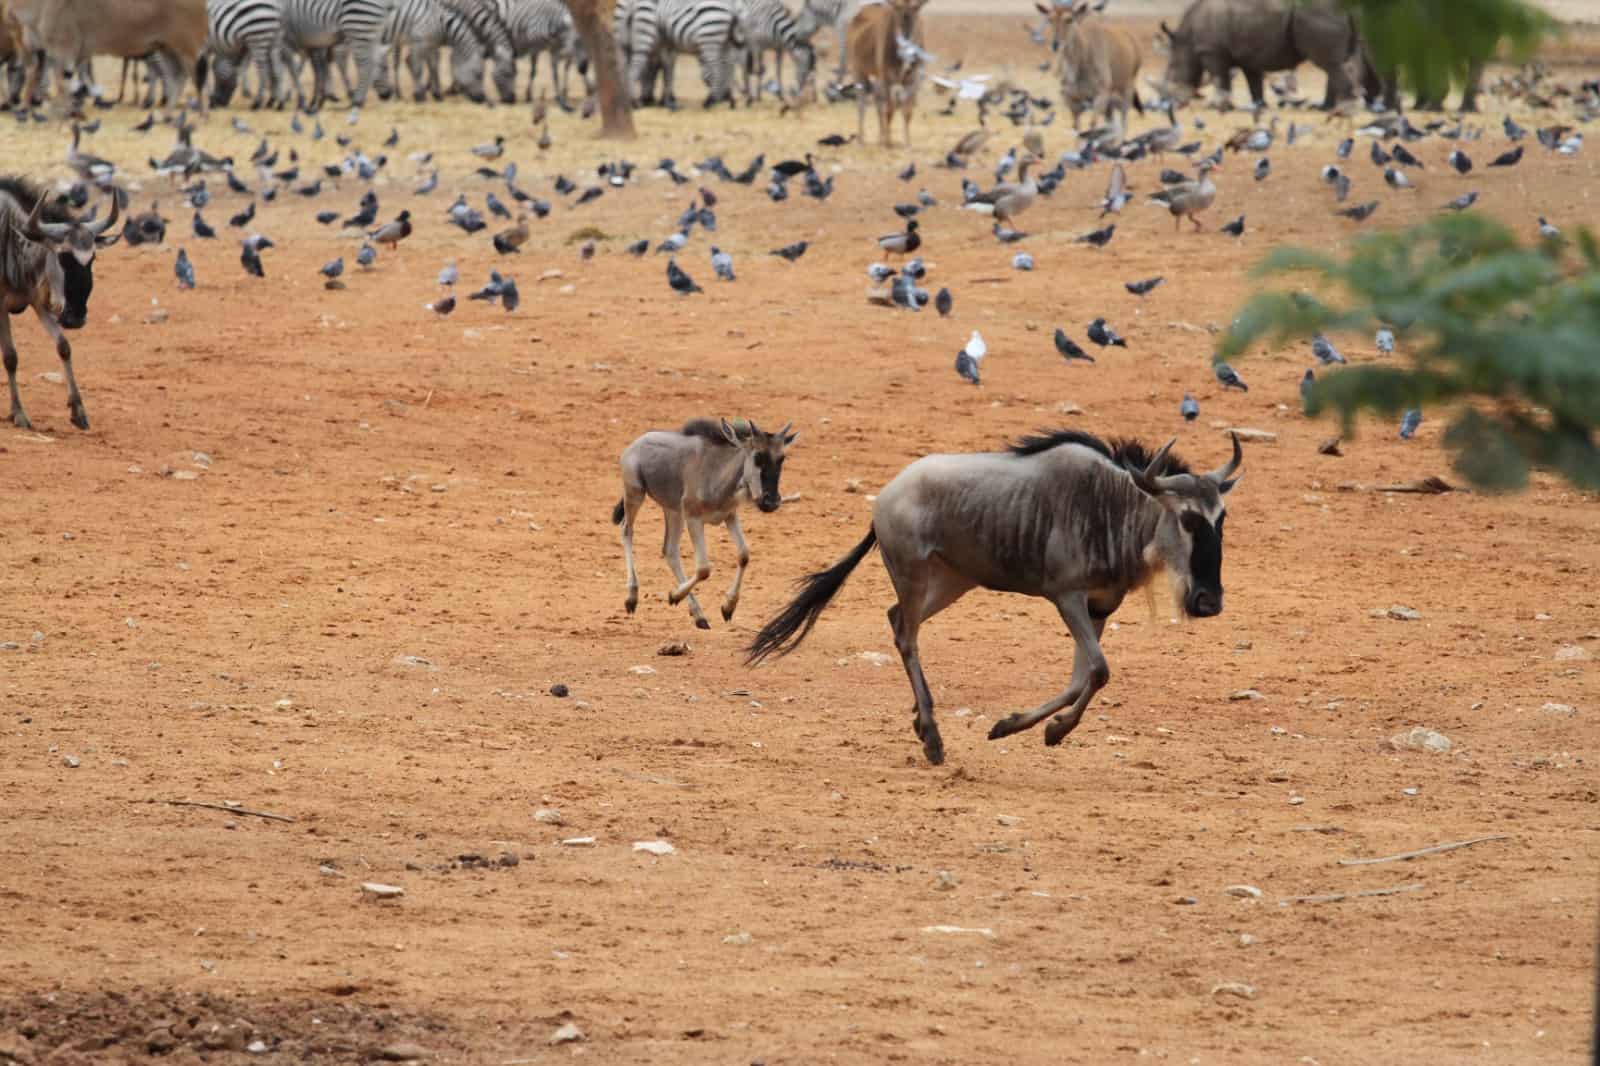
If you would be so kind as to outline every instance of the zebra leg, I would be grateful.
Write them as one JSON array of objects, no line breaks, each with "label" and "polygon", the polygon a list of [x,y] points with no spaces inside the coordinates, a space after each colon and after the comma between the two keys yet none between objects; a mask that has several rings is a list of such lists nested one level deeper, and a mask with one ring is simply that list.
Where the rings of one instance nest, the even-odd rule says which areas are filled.
[{"label": "zebra leg", "polygon": [[18,354],[11,334],[9,314],[0,312],[0,354],[7,374],[11,405],[9,419],[18,428],[31,430],[33,427],[22,406],[17,380]]}]

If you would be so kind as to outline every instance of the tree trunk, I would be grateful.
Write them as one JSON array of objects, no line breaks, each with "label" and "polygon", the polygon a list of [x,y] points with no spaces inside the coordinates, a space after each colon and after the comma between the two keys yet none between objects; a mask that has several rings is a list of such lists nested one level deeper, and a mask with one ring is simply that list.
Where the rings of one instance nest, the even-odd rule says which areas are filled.
[{"label": "tree trunk", "polygon": [[595,74],[603,120],[601,137],[631,139],[636,135],[629,96],[620,63],[620,53],[612,31],[615,0],[563,0],[572,15],[575,27],[589,53]]}]

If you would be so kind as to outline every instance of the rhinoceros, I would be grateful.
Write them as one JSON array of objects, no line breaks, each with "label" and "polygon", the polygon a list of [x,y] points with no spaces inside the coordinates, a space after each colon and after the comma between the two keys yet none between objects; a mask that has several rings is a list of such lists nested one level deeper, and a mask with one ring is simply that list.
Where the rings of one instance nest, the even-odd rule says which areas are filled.
[{"label": "rhinoceros", "polygon": [[[1369,103],[1382,102],[1387,109],[1393,111],[1400,108],[1399,81],[1394,71],[1383,72],[1378,69],[1370,48],[1363,42],[1360,59],[1362,89]],[[1462,89],[1459,111],[1476,113],[1479,109],[1477,104],[1485,71],[1485,61],[1480,59],[1470,63]],[[1419,89],[1414,106],[1417,110],[1430,111],[1444,110],[1444,94],[1433,99]]]},{"label": "rhinoceros", "polygon": [[1176,31],[1161,23],[1171,49],[1163,91],[1182,103],[1198,89],[1204,75],[1209,74],[1225,96],[1231,91],[1232,69],[1243,70],[1255,105],[1264,106],[1264,74],[1293,68],[1307,60],[1327,72],[1328,84],[1323,106],[1328,109],[1355,91],[1347,62],[1359,52],[1360,38],[1353,18],[1333,0],[1310,0],[1301,4],[1285,0],[1197,0],[1188,7]]}]

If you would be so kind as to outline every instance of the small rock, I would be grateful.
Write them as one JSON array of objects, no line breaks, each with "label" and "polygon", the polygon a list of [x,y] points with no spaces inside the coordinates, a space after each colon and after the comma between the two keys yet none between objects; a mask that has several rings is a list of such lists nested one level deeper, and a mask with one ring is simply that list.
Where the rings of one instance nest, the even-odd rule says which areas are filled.
[{"label": "small rock", "polygon": [[1421,618],[1420,612],[1413,608],[1402,605],[1393,605],[1383,612],[1386,617],[1397,620],[1413,621]]},{"label": "small rock", "polygon": [[646,665],[637,665],[629,668],[631,673],[642,676],[652,675],[657,672],[654,667]]},{"label": "small rock", "polygon": [[936,871],[934,888],[939,891],[950,891],[955,889],[958,885],[958,879],[949,871],[943,870]]},{"label": "small rock", "polygon": [[166,322],[170,316],[169,311],[165,308],[155,308],[145,315],[145,320],[147,324],[158,324]]},{"label": "small rock", "polygon": [[1248,427],[1228,427],[1225,431],[1238,437],[1242,441],[1276,442],[1279,436],[1274,432]]},{"label": "small rock", "polygon": [[378,1050],[377,1057],[386,1061],[409,1061],[428,1057],[428,1052],[416,1044],[407,1042],[402,1042],[384,1046]]},{"label": "small rock", "polygon": [[1420,794],[1420,788],[1412,786],[1402,789],[1402,793],[1407,796],[1416,796]]},{"label": "small rock", "polygon": [[569,1022],[563,1025],[554,1031],[549,1039],[550,1045],[559,1045],[567,1043],[583,1041],[586,1035],[574,1024]]},{"label": "small rock", "polygon": [[1583,647],[1576,645],[1562,645],[1554,654],[1554,659],[1561,661],[1574,660],[1584,660],[1590,657],[1589,652]]},{"label": "small rock", "polygon": [[1229,895],[1240,898],[1259,900],[1264,895],[1260,889],[1247,884],[1237,884],[1225,887],[1224,892]]},{"label": "small rock", "polygon": [[569,694],[569,689],[567,685],[562,683],[554,683],[549,690],[549,694],[556,698],[566,698]]},{"label": "small rock", "polygon": [[751,934],[747,932],[740,932],[735,934],[731,934],[722,938],[722,943],[730,945],[745,945],[751,943],[753,939]]},{"label": "small rock", "polygon": [[1001,826],[1015,826],[1021,824],[1022,820],[1019,816],[1003,815],[997,815],[996,820]]},{"label": "small rock", "polygon": [[384,899],[397,898],[404,895],[403,887],[374,882],[368,882],[361,885],[362,891],[378,899]]},{"label": "small rock", "polygon": [[656,654],[665,657],[676,657],[688,655],[690,650],[689,645],[683,641],[675,640],[664,643],[658,648]]},{"label": "small rock", "polygon": [[1572,705],[1561,703],[1551,702],[1547,702],[1542,705],[1541,710],[1547,713],[1566,716],[1572,716],[1577,712]]},{"label": "small rock", "polygon": [[563,270],[556,268],[550,268],[542,272],[540,276],[539,281],[558,279],[564,276]]},{"label": "small rock", "polygon": [[78,768],[80,765],[80,759],[76,756],[68,754],[62,757],[62,764],[68,768]]},{"label": "small rock", "polygon": [[941,924],[923,927],[922,931],[926,933],[949,934],[977,934],[987,938],[994,938],[995,934],[992,929],[979,927],[972,928]]},{"label": "small rock", "polygon": [[637,852],[644,852],[658,856],[672,855],[676,850],[671,843],[661,840],[650,841],[634,842],[633,850]]},{"label": "small rock", "polygon": [[1290,775],[1288,770],[1280,768],[1269,771],[1266,775],[1265,780],[1274,783],[1280,783],[1290,781]]},{"label": "small rock", "polygon": [[1261,700],[1265,698],[1258,690],[1252,689],[1243,689],[1231,693],[1228,698],[1231,701],[1242,701]]},{"label": "small rock", "polygon": [[889,655],[884,653],[873,651],[863,651],[858,653],[858,658],[874,666],[879,667],[888,665],[893,662],[893,658]]},{"label": "small rock", "polygon": [[851,494],[857,494],[862,491],[863,483],[860,478],[851,478],[846,481],[844,491]]},{"label": "small rock", "polygon": [[1254,999],[1256,994],[1255,987],[1247,984],[1235,982],[1226,982],[1214,986],[1211,992],[1212,996],[1221,995],[1230,995],[1245,999]]},{"label": "small rock", "polygon": [[0,642],[0,650],[20,650],[20,644],[13,641],[6,641],[4,642]]},{"label": "small rock", "polygon": [[1247,947],[1257,943],[1257,939],[1254,935],[1247,933],[1240,933],[1238,939],[1239,946]]},{"label": "small rock", "polygon": [[[177,1044],[177,1040],[169,1028],[162,1027],[152,1030],[146,1037],[146,1051],[152,1055],[164,1055],[173,1050]],[[13,1061],[6,1056],[6,1050],[4,1042],[0,1040],[0,1061]],[[26,1058],[18,1058],[14,1061],[21,1063],[31,1061]]]},{"label": "small rock", "polygon": [[592,709],[592,704],[588,701],[580,699],[579,700],[575,700],[573,705],[576,710],[583,711]]},{"label": "small rock", "polygon": [[1199,902],[1198,898],[1191,896],[1183,896],[1178,898],[1174,901],[1177,905],[1186,906],[1197,905]]},{"label": "small rock", "polygon": [[1386,750],[1416,750],[1432,752],[1449,752],[1453,746],[1452,741],[1445,735],[1423,727],[1416,727],[1408,731],[1391,736],[1380,744]]},{"label": "small rock", "polygon": [[1340,438],[1327,438],[1319,444],[1317,449],[1320,454],[1337,457],[1343,456],[1342,455]]},{"label": "small rock", "polygon": [[1295,806],[1299,806],[1305,803],[1304,797],[1296,794],[1292,794],[1287,801],[1289,805]]},{"label": "small rock", "polygon": [[563,818],[559,809],[551,808],[541,808],[536,810],[533,816],[536,821],[546,824],[555,825],[563,825]]},{"label": "small rock", "polygon": [[433,664],[427,659],[420,656],[412,655],[400,655],[395,657],[394,662],[399,665],[429,669],[433,669]]},{"label": "small rock", "polygon": [[268,1045],[260,1039],[255,1039],[245,1046],[245,1052],[255,1055],[265,1054],[268,1050]]},{"label": "small rock", "polygon": [[565,838],[561,842],[563,846],[576,847],[591,847],[596,845],[596,838],[592,836]]}]

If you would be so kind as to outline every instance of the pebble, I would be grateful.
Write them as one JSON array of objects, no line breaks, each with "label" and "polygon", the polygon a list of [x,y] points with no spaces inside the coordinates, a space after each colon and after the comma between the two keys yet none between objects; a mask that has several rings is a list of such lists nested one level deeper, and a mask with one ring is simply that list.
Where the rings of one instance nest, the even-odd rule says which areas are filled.
[{"label": "pebble", "polygon": [[77,768],[81,765],[78,757],[70,754],[62,757],[62,764],[68,768]]},{"label": "pebble", "polygon": [[1303,805],[1305,801],[1304,797],[1299,795],[1291,795],[1287,801],[1289,805],[1296,806]]},{"label": "pebble", "polygon": [[678,640],[674,640],[662,644],[657,650],[656,655],[664,657],[676,657],[689,655],[690,646],[685,642]]},{"label": "pebble", "polygon": [[1259,888],[1246,884],[1236,884],[1225,887],[1224,891],[1227,895],[1255,900],[1262,899],[1263,893]]},{"label": "pebble", "polygon": [[376,898],[382,899],[397,898],[404,895],[403,887],[374,882],[368,882],[361,885],[362,891]]},{"label": "pebble", "polygon": [[672,855],[676,850],[671,843],[661,840],[650,841],[634,842],[632,847],[634,851],[647,853],[658,856]]},{"label": "pebble", "polygon": [[1244,689],[1233,692],[1227,698],[1231,701],[1261,700],[1265,698],[1257,689]]},{"label": "pebble", "polygon": [[958,886],[958,881],[954,874],[947,870],[938,870],[935,876],[934,889],[941,891],[950,891],[954,889]]},{"label": "pebble", "polygon": [[596,838],[592,836],[586,836],[584,837],[576,837],[563,839],[561,842],[563,846],[578,847],[591,847],[596,845]]},{"label": "pebble", "polygon": [[731,934],[722,938],[722,943],[730,945],[745,945],[751,943],[753,939],[751,934],[747,932],[740,932],[735,934]]},{"label": "pebble", "polygon": [[550,1045],[557,1045],[585,1040],[585,1034],[575,1024],[568,1022],[554,1031],[549,1039]]},{"label": "pebble", "polygon": [[1409,787],[1402,789],[1402,793],[1407,796],[1416,796],[1420,794],[1420,788],[1416,787]]},{"label": "pebble", "polygon": [[1441,753],[1451,751],[1453,742],[1444,734],[1420,726],[1403,733],[1396,734],[1386,739],[1381,746],[1387,750],[1415,750]]},{"label": "pebble", "polygon": [[1022,820],[1020,817],[1016,816],[1001,814],[1003,815],[997,815],[996,820],[1001,826],[1015,826],[1021,824]]},{"label": "pebble", "polygon": [[873,651],[863,651],[858,653],[858,658],[874,666],[879,667],[888,665],[893,662],[893,658],[889,655],[884,653]]},{"label": "pebble", "polygon": [[992,929],[979,927],[972,928],[941,924],[923,927],[922,931],[926,933],[947,934],[976,934],[988,938],[994,938],[995,934]]},{"label": "pebble", "polygon": [[566,698],[569,694],[569,689],[567,685],[562,683],[555,683],[550,687],[549,692],[550,695],[557,698]]},{"label": "pebble", "polygon": [[409,1061],[428,1057],[428,1052],[416,1044],[407,1042],[402,1042],[384,1046],[378,1050],[377,1056],[381,1059],[387,1061]]},{"label": "pebble", "polygon": [[1265,779],[1269,782],[1276,783],[1287,782],[1290,778],[1289,772],[1285,769],[1276,769],[1268,772]]},{"label": "pebble", "polygon": [[245,1052],[256,1055],[264,1054],[268,1051],[268,1047],[266,1043],[259,1039],[255,1039],[245,1046]]},{"label": "pebble", "polygon": [[1198,898],[1191,896],[1183,896],[1178,898],[1174,901],[1177,905],[1186,906],[1195,905],[1199,903]]},{"label": "pebble", "polygon": [[1238,436],[1242,441],[1276,442],[1278,438],[1278,433],[1247,427],[1227,427],[1225,431]]},{"label": "pebble", "polygon": [[1258,942],[1254,935],[1247,933],[1241,933],[1238,938],[1238,942],[1241,947],[1248,947]]},{"label": "pebble", "polygon": [[1576,713],[1575,708],[1571,705],[1562,703],[1550,702],[1546,702],[1541,709],[1547,713],[1567,716],[1571,716]]},{"label": "pebble", "polygon": [[1589,658],[1589,652],[1583,647],[1576,645],[1562,645],[1554,654],[1555,660],[1583,660]]},{"label": "pebble", "polygon": [[20,650],[20,644],[13,641],[6,641],[4,642],[0,642],[0,650]]},{"label": "pebble", "polygon": [[1256,995],[1255,987],[1247,984],[1235,982],[1225,982],[1214,986],[1211,992],[1212,996],[1221,995],[1231,995],[1246,999],[1254,999]]},{"label": "pebble", "polygon": [[630,668],[631,673],[642,676],[652,675],[657,672],[654,667],[646,665],[636,665]]},{"label": "pebble", "polygon": [[1385,610],[1376,611],[1375,614],[1397,620],[1419,620],[1421,616],[1420,612],[1413,608],[1403,605],[1394,605]]},{"label": "pebble", "polygon": [[563,824],[563,818],[559,809],[551,808],[541,808],[536,810],[533,816],[536,821],[547,824],[554,825],[559,825]]}]

